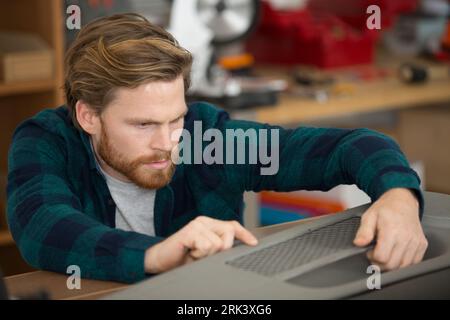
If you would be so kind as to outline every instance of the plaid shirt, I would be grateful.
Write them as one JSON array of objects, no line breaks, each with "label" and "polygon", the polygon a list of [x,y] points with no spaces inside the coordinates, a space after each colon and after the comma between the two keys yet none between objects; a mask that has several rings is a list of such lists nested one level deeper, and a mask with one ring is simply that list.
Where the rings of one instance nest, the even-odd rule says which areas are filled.
[{"label": "plaid shirt", "polygon": [[289,129],[249,121],[231,120],[227,113],[209,104],[201,102],[190,104],[185,120],[184,128],[190,132],[194,131],[194,120],[202,121],[202,129],[216,128],[223,132],[227,129],[279,129],[279,171],[274,175],[260,175],[261,164],[179,164],[169,185],[157,190],[154,209],[155,237],[115,228],[115,205],[105,181],[98,170],[87,134],[75,128],[65,106],[43,111],[22,123],[15,132],[9,154],[8,191],[8,221],[11,232],[25,260],[33,267],[64,273],[69,265],[79,265],[82,277],[117,281],[130,283],[145,279],[144,258],[146,249],[177,231],[197,216],[204,215],[217,219],[242,221],[244,191],[259,191],[328,190],[340,184],[356,184],[374,201],[390,188],[401,187],[412,189],[420,201],[420,214],[424,205],[418,176],[409,166],[407,160],[393,140],[379,133],[365,129],[348,130],[344,129],[304,127]]}]

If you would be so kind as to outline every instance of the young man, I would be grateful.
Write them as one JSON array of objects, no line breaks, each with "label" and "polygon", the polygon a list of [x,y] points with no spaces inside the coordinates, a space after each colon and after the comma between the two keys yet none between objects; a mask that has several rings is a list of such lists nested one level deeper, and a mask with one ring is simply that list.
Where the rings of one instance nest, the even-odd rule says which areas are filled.
[{"label": "young man", "polygon": [[[42,112],[21,124],[16,130],[9,155],[8,196],[8,215],[11,232],[26,261],[34,267],[65,273],[68,265],[79,265],[83,277],[133,282],[232,247],[235,238],[249,245],[257,245],[257,239],[241,226],[244,191],[328,190],[340,184],[356,184],[370,196],[374,202],[364,215],[354,243],[364,247],[376,239],[376,247],[367,254],[370,260],[388,271],[420,262],[428,245],[420,224],[420,215],[423,210],[423,199],[419,186],[420,181],[395,143],[386,136],[366,129],[350,130],[300,127],[293,130],[247,121],[230,120],[225,112],[205,103],[194,103],[187,106],[185,100],[192,58],[167,32],[137,15],[125,14],[100,19],[85,26],[67,53],[65,85],[67,105]],[[249,162],[250,153],[242,164],[236,161],[174,164],[182,132],[187,132],[195,136],[211,129],[223,134],[223,144],[230,143],[227,131],[272,130],[277,134],[266,141],[244,139],[242,144],[231,142],[232,146],[267,148],[277,151],[278,167],[271,174],[262,174],[263,164]],[[224,154],[227,160],[235,160],[236,155]],[[199,133],[195,128],[199,122],[202,126]],[[207,146],[201,145],[200,154]]]}]

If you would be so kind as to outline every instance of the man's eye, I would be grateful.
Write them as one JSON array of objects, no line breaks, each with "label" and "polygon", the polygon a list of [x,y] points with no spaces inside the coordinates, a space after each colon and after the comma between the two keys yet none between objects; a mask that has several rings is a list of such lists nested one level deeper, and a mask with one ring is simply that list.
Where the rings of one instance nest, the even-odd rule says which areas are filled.
[{"label": "man's eye", "polygon": [[150,126],[150,124],[148,123],[138,123],[136,126],[139,128],[146,128]]}]

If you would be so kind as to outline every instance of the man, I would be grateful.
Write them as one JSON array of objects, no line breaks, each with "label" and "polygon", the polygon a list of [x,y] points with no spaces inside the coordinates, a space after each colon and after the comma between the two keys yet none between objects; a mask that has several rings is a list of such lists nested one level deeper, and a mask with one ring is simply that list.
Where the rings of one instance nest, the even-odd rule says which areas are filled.
[{"label": "man", "polygon": [[[247,121],[230,120],[225,112],[206,103],[185,104],[185,92],[189,86],[189,76],[192,58],[166,31],[151,24],[140,15],[124,14],[96,20],[83,28],[67,53],[65,84],[67,105],[53,110],[46,110],[21,124],[15,132],[9,155],[8,198],[8,220],[12,234],[25,260],[34,267],[65,273],[68,265],[79,265],[83,277],[133,282],[230,248],[235,238],[249,245],[257,245],[257,239],[241,225],[244,192],[265,190],[288,191],[302,189],[328,190],[339,184],[356,184],[375,201],[364,214],[354,242],[358,246],[365,246],[376,240],[375,248],[367,257],[387,271],[421,262],[428,243],[420,226],[420,215],[423,210],[423,199],[419,186],[420,181],[395,143],[386,136],[366,129],[350,130],[300,127],[293,130]],[[277,136],[257,145],[278,151],[279,169],[271,174],[261,174],[261,163],[251,163],[247,156],[244,163],[173,163],[181,159],[174,156],[184,131],[195,135],[195,123],[201,123],[203,132],[212,128],[226,137],[227,130],[276,130]]]}]

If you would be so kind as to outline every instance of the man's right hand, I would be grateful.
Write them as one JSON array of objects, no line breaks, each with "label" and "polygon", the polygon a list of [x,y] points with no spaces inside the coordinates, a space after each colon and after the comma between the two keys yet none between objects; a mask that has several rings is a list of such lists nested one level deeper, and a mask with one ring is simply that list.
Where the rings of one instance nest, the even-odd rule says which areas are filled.
[{"label": "man's right hand", "polygon": [[204,216],[199,216],[174,234],[163,241],[151,247],[146,251],[145,258],[145,272],[154,274],[164,272],[176,267],[187,263],[216,253],[231,248],[235,238],[246,244],[254,246],[258,243],[257,238],[236,221],[223,221]]}]

